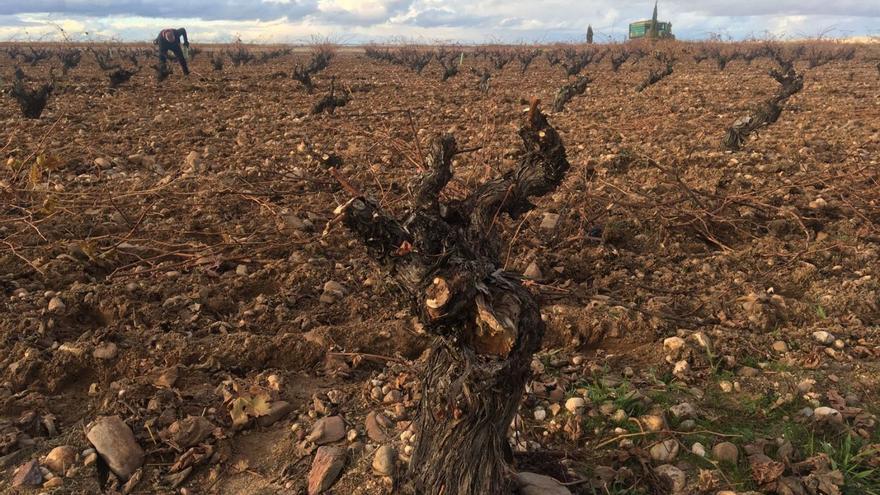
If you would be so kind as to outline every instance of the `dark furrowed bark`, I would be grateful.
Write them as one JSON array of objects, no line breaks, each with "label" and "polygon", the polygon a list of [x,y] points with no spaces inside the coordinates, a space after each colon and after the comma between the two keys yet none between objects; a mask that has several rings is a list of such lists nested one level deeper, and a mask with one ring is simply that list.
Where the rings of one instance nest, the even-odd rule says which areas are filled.
[{"label": "dark furrowed bark", "polygon": [[545,329],[537,305],[526,289],[522,288],[517,279],[501,279],[502,288],[496,289],[520,302],[519,339],[505,360],[498,360],[481,356],[466,344],[439,339],[434,344],[426,367],[422,386],[423,394],[417,418],[418,440],[411,460],[410,475],[419,493],[432,494],[507,494],[513,491],[510,451],[506,433],[517,411],[525,384],[530,375],[531,357],[538,350]]},{"label": "dark furrowed bark", "polygon": [[591,78],[584,76],[580,76],[575,82],[565,85],[558,90],[554,103],[554,111],[558,112],[562,112],[567,103],[576,96],[584,93],[587,87],[591,82]]},{"label": "dark furrowed bark", "polygon": [[14,82],[11,91],[12,96],[16,99],[19,104],[22,115],[27,118],[34,119],[39,118],[47,104],[50,96],[54,89],[54,79],[47,83],[42,84],[38,87],[33,89],[27,87],[24,81],[26,76],[20,69],[16,69]]},{"label": "dark furrowed bark", "polygon": [[[530,110],[528,117],[528,125],[522,127],[519,132],[522,142],[522,153],[517,168],[501,177],[490,181],[478,188],[466,201],[471,218],[470,231],[471,238],[489,244],[493,244],[487,237],[493,234],[493,224],[501,213],[506,213],[514,220],[535,207],[529,201],[530,197],[545,195],[555,189],[561,182],[570,165],[567,160],[565,149],[556,130],[551,127],[542,113]],[[492,252],[491,257],[496,258],[498,252]]]},{"label": "dark furrowed bark", "polygon": [[436,495],[511,493],[513,486],[506,433],[516,412],[529,374],[532,355],[538,350],[545,330],[537,303],[516,274],[501,271],[497,247],[499,229],[493,227],[504,213],[515,219],[533,207],[528,198],[544,195],[558,187],[569,167],[561,139],[534,102],[520,131],[522,146],[518,167],[499,178],[485,183],[463,202],[442,205],[439,196],[452,177],[451,162],[458,148],[452,135],[443,135],[432,143],[426,162],[428,169],[415,188],[416,193],[404,220],[399,221],[382,212],[376,203],[360,196],[344,207],[343,222],[366,245],[371,255],[388,267],[391,277],[409,294],[411,307],[427,330],[437,336],[422,376],[422,398],[416,420],[418,440],[410,463],[409,476],[417,493]]},{"label": "dark furrowed bark", "polygon": [[803,88],[803,75],[796,72],[791,63],[780,58],[777,59],[782,67],[783,71],[771,70],[769,74],[780,84],[780,88],[775,95],[760,104],[754,113],[734,123],[726,132],[722,142],[723,146],[731,150],[739,150],[744,144],[749,135],[764,127],[776,122],[781,114],[782,110],[782,104]]}]

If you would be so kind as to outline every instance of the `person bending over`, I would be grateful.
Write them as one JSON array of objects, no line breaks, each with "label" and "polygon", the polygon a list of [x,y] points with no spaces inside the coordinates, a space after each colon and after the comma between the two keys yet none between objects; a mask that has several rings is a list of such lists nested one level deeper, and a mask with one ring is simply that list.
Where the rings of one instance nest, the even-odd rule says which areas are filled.
[{"label": "person bending over", "polygon": [[163,29],[153,43],[159,46],[159,55],[160,63],[164,65],[167,61],[167,52],[171,51],[175,56],[179,62],[185,75],[189,74],[188,66],[182,50],[180,41],[183,40],[183,46],[188,48],[189,44],[186,31],[183,27],[178,29]]}]

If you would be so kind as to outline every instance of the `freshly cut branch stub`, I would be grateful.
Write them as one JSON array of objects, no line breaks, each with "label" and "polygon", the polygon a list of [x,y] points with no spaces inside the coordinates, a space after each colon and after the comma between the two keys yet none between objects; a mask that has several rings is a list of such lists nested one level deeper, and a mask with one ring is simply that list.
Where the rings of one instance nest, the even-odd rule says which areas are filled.
[{"label": "freshly cut branch stub", "polygon": [[439,319],[444,313],[443,309],[447,304],[451,297],[451,292],[448,285],[444,279],[436,277],[433,282],[426,290],[427,298],[425,302],[428,313],[432,319]]},{"label": "freshly cut branch stub", "polygon": [[517,338],[517,326],[519,318],[520,306],[515,296],[503,292],[495,302],[496,307],[492,306],[483,295],[477,295],[476,300],[477,311],[476,322],[476,331],[474,337],[474,348],[478,354],[487,355],[506,356],[511,350]]}]

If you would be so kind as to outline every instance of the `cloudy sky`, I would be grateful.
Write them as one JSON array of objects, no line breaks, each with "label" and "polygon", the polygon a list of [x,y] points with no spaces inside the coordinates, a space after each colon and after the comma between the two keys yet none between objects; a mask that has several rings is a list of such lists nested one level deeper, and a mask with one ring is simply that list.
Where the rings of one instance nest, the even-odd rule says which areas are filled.
[{"label": "cloudy sky", "polygon": [[[0,40],[56,39],[63,35],[73,40],[149,40],[164,27],[186,27],[194,42],[228,42],[237,36],[248,42],[304,42],[323,37],[342,43],[380,42],[400,40],[430,42],[545,42],[580,40],[588,24],[592,24],[598,40],[623,38],[628,22],[651,17],[652,0],[547,0],[543,1],[507,0],[0,0]],[[702,39],[717,34],[725,38],[764,37],[800,38],[821,35],[836,37],[880,36],[880,0],[669,0],[660,2],[660,20],[672,21],[675,34],[682,39]]]}]

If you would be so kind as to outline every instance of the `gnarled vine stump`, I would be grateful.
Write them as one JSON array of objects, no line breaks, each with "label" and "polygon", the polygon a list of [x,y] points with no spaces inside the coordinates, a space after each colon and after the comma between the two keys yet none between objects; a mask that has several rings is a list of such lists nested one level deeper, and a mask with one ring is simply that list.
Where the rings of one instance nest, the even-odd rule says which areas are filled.
[{"label": "gnarled vine stump", "polygon": [[418,435],[408,474],[417,492],[428,495],[505,494],[514,491],[507,434],[530,373],[531,356],[538,350],[545,330],[537,303],[516,274],[503,271],[499,255],[501,246],[496,225],[503,213],[515,219],[534,207],[528,199],[550,193],[560,184],[569,167],[564,146],[534,101],[519,132],[523,144],[516,168],[480,186],[466,200],[441,204],[440,193],[454,175],[450,165],[457,151],[455,138],[447,134],[434,140],[427,158],[428,171],[419,181],[407,213],[401,221],[388,215],[374,202],[362,196],[349,201],[343,209],[343,223],[366,244],[372,256],[383,263],[408,296],[419,319],[435,338],[422,378],[422,397],[417,418]]},{"label": "gnarled vine stump", "polygon": [[54,77],[50,72],[51,81],[43,84],[36,88],[29,88],[24,82],[26,77],[21,69],[17,68],[15,74],[15,80],[11,89],[10,93],[18,102],[23,116],[27,118],[34,119],[39,118],[47,104],[50,96],[54,89]]},{"label": "gnarled vine stump", "polygon": [[780,84],[779,90],[770,98],[761,103],[752,114],[738,120],[726,131],[722,143],[727,149],[735,151],[741,149],[749,135],[777,121],[782,112],[782,106],[789,98],[803,89],[804,80],[802,74],[798,74],[793,67],[792,62],[778,59],[783,71],[772,70],[768,73]]}]

